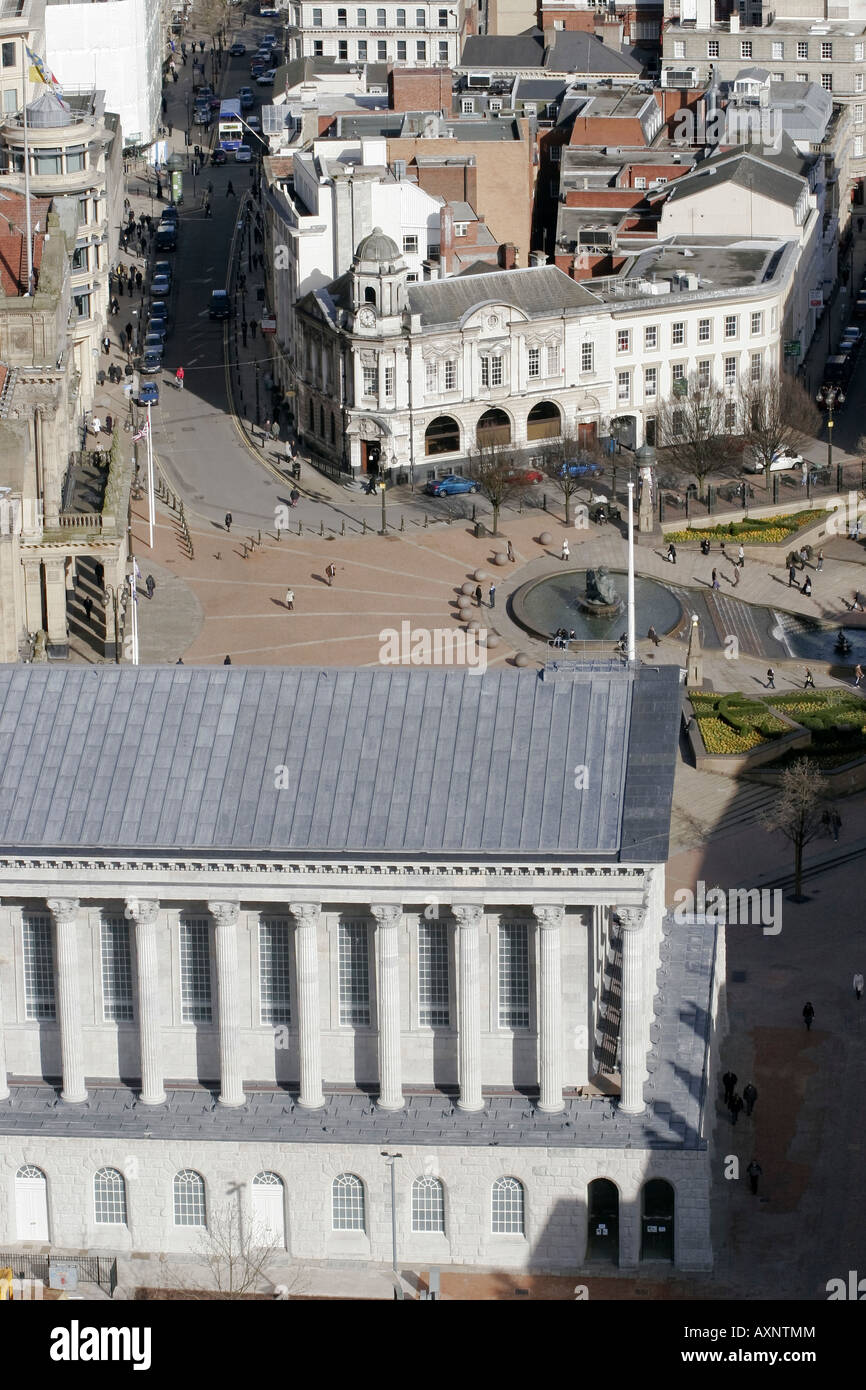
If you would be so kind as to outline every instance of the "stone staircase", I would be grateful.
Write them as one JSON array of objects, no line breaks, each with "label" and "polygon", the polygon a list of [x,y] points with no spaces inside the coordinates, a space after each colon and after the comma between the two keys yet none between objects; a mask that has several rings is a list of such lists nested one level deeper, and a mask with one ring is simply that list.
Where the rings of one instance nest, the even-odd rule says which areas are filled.
[{"label": "stone staircase", "polygon": [[763,810],[773,802],[776,794],[773,788],[695,769],[681,760],[676,770],[671,828],[671,852],[698,846],[709,839],[731,834],[757,822]]}]

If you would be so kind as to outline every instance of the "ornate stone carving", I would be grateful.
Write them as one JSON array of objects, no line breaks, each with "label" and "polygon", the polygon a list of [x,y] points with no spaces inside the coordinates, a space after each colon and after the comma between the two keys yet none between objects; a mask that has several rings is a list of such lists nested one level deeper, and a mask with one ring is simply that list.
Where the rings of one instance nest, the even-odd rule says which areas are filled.
[{"label": "ornate stone carving", "polygon": [[402,906],[387,904],[371,904],[370,911],[375,920],[378,927],[393,927],[398,926],[402,915]]},{"label": "ornate stone carving", "polygon": [[146,900],[130,898],[125,900],[124,915],[127,921],[131,921],[144,926],[154,925],[159,915],[159,900]]},{"label": "ornate stone carving", "polygon": [[209,912],[214,919],[218,926],[231,926],[237,922],[239,913],[239,904],[231,902],[217,901],[207,903]]},{"label": "ornate stone carving", "polygon": [[617,909],[617,916],[623,930],[627,932],[637,931],[643,928],[646,922],[647,912],[645,907],[622,907]]},{"label": "ornate stone carving", "polygon": [[77,917],[79,910],[79,899],[60,898],[58,899],[47,899],[47,908],[52,914],[56,921],[71,921]]},{"label": "ornate stone carving", "polygon": [[321,904],[303,903],[289,903],[289,911],[299,925],[312,926],[317,924],[321,914]]},{"label": "ornate stone carving", "polygon": [[532,907],[533,913],[541,929],[560,928],[563,924],[565,913],[564,905],[540,905]]},{"label": "ornate stone carving", "polygon": [[460,928],[478,928],[482,920],[484,910],[482,905],[470,904],[451,905],[451,911]]}]

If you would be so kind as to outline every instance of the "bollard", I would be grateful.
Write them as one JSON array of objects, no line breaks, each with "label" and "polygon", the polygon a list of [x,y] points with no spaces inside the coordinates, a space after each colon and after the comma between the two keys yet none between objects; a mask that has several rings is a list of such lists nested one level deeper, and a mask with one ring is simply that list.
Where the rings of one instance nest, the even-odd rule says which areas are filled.
[{"label": "bollard", "polygon": [[345,518],[343,518],[341,522],[341,536],[345,536]]},{"label": "bollard", "polygon": [[543,500],[542,504],[544,512],[548,511],[547,498],[546,492],[543,496]]},{"label": "bollard", "polygon": [[366,535],[367,531],[367,525],[366,518],[362,518],[362,534]]},{"label": "bollard", "polygon": [[472,510],[471,519],[473,523],[476,521],[476,504],[472,504]]},{"label": "bollard", "polygon": [[277,542],[281,542],[281,528],[277,525],[276,532],[276,538]]},{"label": "bollard", "polygon": [[298,537],[302,536],[303,532],[303,525],[300,520],[298,523]]},{"label": "bollard", "polygon": [[400,530],[402,533],[405,529],[405,517],[401,512]]},{"label": "bollard", "polygon": [[324,537],[325,533],[324,523],[322,519],[320,522],[320,537]]},{"label": "bollard", "polygon": [[247,547],[245,542],[242,542],[243,548],[242,558],[247,559]]},{"label": "bollard", "polygon": [[453,519],[451,513],[449,512],[446,518],[448,526],[449,525],[451,525]]},{"label": "bollard", "polygon": [[428,516],[425,511],[424,518],[424,528],[427,529],[429,524],[429,520]]},{"label": "bollard", "polygon": [[262,544],[262,536],[260,528],[258,532],[257,542],[260,548]]}]

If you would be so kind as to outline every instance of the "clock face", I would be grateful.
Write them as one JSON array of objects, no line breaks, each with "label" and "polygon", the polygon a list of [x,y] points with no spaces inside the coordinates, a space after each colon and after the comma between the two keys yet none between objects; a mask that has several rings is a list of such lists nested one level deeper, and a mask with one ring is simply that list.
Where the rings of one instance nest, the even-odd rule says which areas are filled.
[{"label": "clock face", "polygon": [[359,322],[366,327],[371,327],[375,325],[376,321],[376,316],[375,312],[372,308],[366,307],[359,312]]}]

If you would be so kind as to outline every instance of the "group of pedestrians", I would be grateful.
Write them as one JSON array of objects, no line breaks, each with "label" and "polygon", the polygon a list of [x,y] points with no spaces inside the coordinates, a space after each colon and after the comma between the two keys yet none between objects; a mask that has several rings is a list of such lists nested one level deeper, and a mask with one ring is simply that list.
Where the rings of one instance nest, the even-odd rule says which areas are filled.
[{"label": "group of pedestrians", "polygon": [[[475,594],[476,606],[481,607],[483,602],[483,593],[481,583],[476,585]],[[489,587],[489,606],[492,610],[495,606],[495,601],[496,587],[495,583],[491,583]]]},{"label": "group of pedestrians", "polygon": [[[731,1069],[722,1076],[723,1094],[723,1101],[729,1112],[732,1125],[736,1125],[739,1115],[744,1111],[747,1117],[752,1116],[758,1097],[758,1091],[753,1082],[749,1082],[743,1087],[742,1095],[736,1091],[738,1077]],[[763,1169],[754,1155],[746,1169],[752,1194],[757,1194],[759,1182]]]}]

